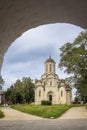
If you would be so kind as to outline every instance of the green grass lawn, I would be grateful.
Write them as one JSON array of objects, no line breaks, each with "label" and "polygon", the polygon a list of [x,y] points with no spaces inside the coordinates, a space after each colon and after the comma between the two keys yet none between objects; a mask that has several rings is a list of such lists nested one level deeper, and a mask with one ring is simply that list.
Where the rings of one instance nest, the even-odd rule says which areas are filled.
[{"label": "green grass lawn", "polygon": [[37,105],[13,105],[12,108],[20,111],[23,112],[34,115],[40,116],[46,118],[57,118],[58,117],[71,107],[70,105],[59,105],[45,106],[41,105],[43,106]]},{"label": "green grass lawn", "polygon": [[3,118],[4,117],[4,113],[0,110],[0,118]]}]

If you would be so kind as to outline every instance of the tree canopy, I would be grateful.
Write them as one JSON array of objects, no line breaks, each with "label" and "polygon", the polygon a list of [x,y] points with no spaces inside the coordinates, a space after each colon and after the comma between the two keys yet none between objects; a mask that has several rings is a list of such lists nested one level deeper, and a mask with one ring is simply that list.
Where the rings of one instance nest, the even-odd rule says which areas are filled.
[{"label": "tree canopy", "polygon": [[29,78],[25,77],[23,77],[21,81],[20,79],[16,80],[16,81],[10,88],[9,87],[5,93],[5,96],[6,100],[11,102],[14,103],[30,103],[34,101],[34,83],[31,82],[33,81]]},{"label": "tree canopy", "polygon": [[64,68],[65,69],[65,73],[66,72],[69,74],[73,74],[73,76],[69,78],[71,83],[72,82],[73,82],[75,87],[77,88],[77,91],[79,95],[81,98],[81,100],[83,100],[87,101],[87,31],[83,31],[85,32],[81,32],[79,36],[75,39],[73,43],[68,42],[68,43],[65,44],[60,48],[61,52],[60,57],[61,57],[59,65],[60,68]]},{"label": "tree canopy", "polygon": [[1,75],[0,76],[0,89],[1,91],[3,84],[4,86],[4,81]]}]

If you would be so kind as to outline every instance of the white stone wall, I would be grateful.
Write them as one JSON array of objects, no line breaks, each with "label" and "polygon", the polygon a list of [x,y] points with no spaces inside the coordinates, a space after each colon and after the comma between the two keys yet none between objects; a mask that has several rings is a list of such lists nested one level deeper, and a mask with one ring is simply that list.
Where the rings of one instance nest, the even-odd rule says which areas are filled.
[{"label": "white stone wall", "polygon": [[57,85],[53,86],[50,87],[49,82],[48,83],[45,87],[45,91],[43,87],[39,85],[36,89],[35,92],[35,104],[41,104],[41,101],[44,100],[49,100],[49,95],[51,92],[52,98],[52,104],[70,104],[71,102],[71,92],[70,91],[66,91],[65,86],[63,86],[58,89],[58,86]]},{"label": "white stone wall", "polygon": [[59,103],[62,104],[66,104],[66,91],[64,86],[62,86],[59,90]]},{"label": "white stone wall", "polygon": [[66,94],[66,102],[67,104],[71,104],[72,98],[72,91],[67,91]]},{"label": "white stone wall", "polygon": [[[57,74],[55,74],[55,62],[46,62],[45,65],[45,73],[41,76],[41,80],[38,80],[35,84],[35,89],[36,87],[35,92],[35,104],[41,104],[41,101],[44,100],[52,100],[52,104],[70,104],[71,100],[71,92],[67,91],[66,92],[66,87],[64,83],[62,81],[59,85],[60,80]],[[50,60],[49,58],[48,61]],[[51,70],[50,68],[51,66]]]},{"label": "white stone wall", "polygon": [[42,101],[44,97],[43,96],[44,92],[43,94],[43,87],[40,85],[36,87],[35,92],[35,104],[41,104],[41,100]]}]

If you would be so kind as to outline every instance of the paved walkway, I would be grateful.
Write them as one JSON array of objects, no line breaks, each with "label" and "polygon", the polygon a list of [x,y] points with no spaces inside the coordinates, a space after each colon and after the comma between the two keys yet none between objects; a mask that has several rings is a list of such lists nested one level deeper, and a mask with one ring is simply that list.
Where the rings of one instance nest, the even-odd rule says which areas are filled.
[{"label": "paved walkway", "polygon": [[[5,116],[4,118],[0,119],[1,120],[45,120],[45,119],[40,117],[28,114],[18,111],[8,107],[3,107],[0,109],[4,112]],[[87,119],[87,109],[84,107],[73,107],[67,111],[59,118],[57,119]]]},{"label": "paved walkway", "polygon": [[37,116],[36,116],[24,113],[13,109],[9,107],[2,107],[1,110],[1,112],[2,110],[5,116],[4,118],[0,119],[1,120],[12,120],[10,121],[15,120],[40,120],[45,119]]},{"label": "paved walkway", "polygon": [[35,116],[29,115],[15,110],[10,108],[1,108],[1,109],[5,114],[5,118],[1,119],[0,120],[0,130],[87,130],[87,109],[84,107],[73,107],[60,117],[61,118],[55,119],[46,119]]},{"label": "paved walkway", "polygon": [[84,107],[72,107],[72,108],[65,112],[59,119],[87,119],[87,109]]}]

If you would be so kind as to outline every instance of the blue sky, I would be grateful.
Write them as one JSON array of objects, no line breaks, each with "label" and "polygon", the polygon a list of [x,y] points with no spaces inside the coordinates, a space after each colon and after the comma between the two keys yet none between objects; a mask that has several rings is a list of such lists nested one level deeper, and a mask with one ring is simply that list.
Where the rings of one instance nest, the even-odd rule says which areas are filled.
[{"label": "blue sky", "polygon": [[30,78],[34,80],[36,79],[40,79],[41,76],[44,72],[44,63],[47,58],[48,58],[50,54],[51,56],[55,61],[56,63],[56,72],[59,76],[60,78],[64,78],[68,76],[67,74],[66,74],[58,68],[58,65],[60,57],[60,52],[59,48],[67,42],[73,42],[74,40],[79,34],[79,33],[84,30],[81,27],[69,24],[63,23],[54,23],[56,24],[51,24],[40,26],[37,27],[29,30],[22,34],[22,36],[15,40],[12,44],[8,49],[4,57],[4,61],[2,67],[1,73],[5,81],[5,83],[4,90],[5,90],[18,79],[20,79],[23,77],[32,77]]}]

